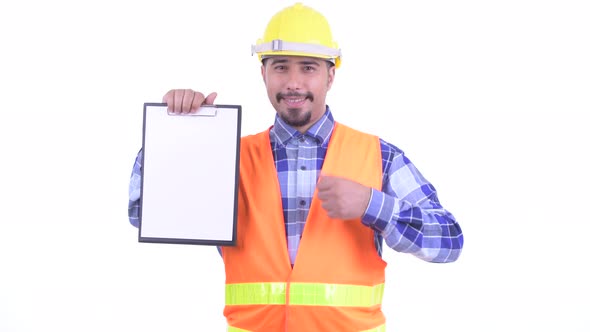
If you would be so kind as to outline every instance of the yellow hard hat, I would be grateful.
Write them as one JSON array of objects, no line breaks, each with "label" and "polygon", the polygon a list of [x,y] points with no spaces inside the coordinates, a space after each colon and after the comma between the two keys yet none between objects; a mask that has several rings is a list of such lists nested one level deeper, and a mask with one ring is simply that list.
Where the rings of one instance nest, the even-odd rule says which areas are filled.
[{"label": "yellow hard hat", "polygon": [[257,53],[260,61],[264,56],[275,55],[289,55],[315,57],[330,60],[335,63],[336,68],[340,67],[341,59],[341,51],[338,47],[337,43],[332,39],[332,35],[330,27],[325,17],[317,11],[300,3],[296,3],[295,5],[285,8],[274,15],[271,19],[266,28],[263,38],[258,40],[256,45],[252,45],[252,55]]}]

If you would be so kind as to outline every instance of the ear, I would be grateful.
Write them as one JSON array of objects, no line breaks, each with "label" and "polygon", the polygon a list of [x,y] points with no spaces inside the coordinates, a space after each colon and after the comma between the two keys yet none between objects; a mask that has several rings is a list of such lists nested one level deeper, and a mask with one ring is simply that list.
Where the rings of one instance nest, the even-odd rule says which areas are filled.
[{"label": "ear", "polygon": [[335,76],[336,69],[335,66],[332,65],[328,70],[328,80],[327,82],[328,90],[330,89],[333,83]]},{"label": "ear", "polygon": [[266,69],[264,63],[264,61],[261,66],[261,75],[266,86]]}]

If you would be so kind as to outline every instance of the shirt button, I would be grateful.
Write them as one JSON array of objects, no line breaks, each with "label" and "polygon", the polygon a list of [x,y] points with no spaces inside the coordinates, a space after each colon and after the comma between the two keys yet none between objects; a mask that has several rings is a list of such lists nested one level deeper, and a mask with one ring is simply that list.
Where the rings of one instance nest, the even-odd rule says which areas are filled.
[{"label": "shirt button", "polygon": [[305,200],[302,200],[298,203],[302,206],[304,206],[306,204]]},{"label": "shirt button", "polygon": [[306,166],[304,165],[303,165],[299,168],[302,170],[306,170]]}]

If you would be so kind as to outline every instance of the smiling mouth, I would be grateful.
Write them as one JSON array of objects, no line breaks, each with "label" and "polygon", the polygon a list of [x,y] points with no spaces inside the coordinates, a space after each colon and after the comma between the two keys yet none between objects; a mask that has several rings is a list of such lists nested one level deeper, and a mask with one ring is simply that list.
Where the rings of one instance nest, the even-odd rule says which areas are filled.
[{"label": "smiling mouth", "polygon": [[302,104],[308,99],[313,102],[313,96],[311,93],[303,94],[286,94],[278,93],[276,97],[278,102],[284,101],[287,105],[292,106],[297,106]]},{"label": "smiling mouth", "polygon": [[301,106],[306,100],[306,98],[284,98],[283,101],[286,105],[290,107],[294,107]]}]

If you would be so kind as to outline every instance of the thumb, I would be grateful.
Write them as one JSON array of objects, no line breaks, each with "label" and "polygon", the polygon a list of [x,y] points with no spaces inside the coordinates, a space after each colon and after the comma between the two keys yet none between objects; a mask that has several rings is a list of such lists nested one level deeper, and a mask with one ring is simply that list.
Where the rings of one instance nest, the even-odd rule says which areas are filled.
[{"label": "thumb", "polygon": [[326,189],[330,187],[331,179],[332,177],[324,173],[320,173],[320,177],[319,175],[317,186],[319,190],[322,190]]},{"label": "thumb", "polygon": [[215,100],[217,96],[217,93],[215,92],[213,92],[207,96],[204,101],[203,104],[213,105]]},{"label": "thumb", "polygon": [[162,104],[163,103],[169,104],[172,100],[173,101],[174,90],[170,90],[163,96],[162,100]]}]

